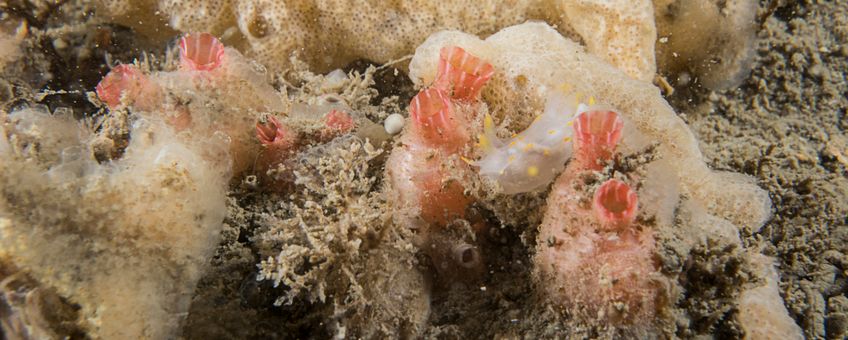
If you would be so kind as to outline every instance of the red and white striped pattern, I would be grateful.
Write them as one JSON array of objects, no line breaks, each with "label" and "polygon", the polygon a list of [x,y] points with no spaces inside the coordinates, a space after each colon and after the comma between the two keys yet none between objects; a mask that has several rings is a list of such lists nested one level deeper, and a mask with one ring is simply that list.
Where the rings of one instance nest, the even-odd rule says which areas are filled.
[{"label": "red and white striped pattern", "polygon": [[450,100],[442,89],[433,87],[421,91],[413,99],[410,104],[410,114],[414,121],[426,127],[444,127],[449,126],[452,113],[452,106]]},{"label": "red and white striped pattern", "polygon": [[494,75],[494,69],[492,65],[456,46],[450,46],[441,48],[437,77],[434,86],[448,91],[452,90],[452,98],[458,100],[476,100],[485,83]]},{"label": "red and white striped pattern", "polygon": [[623,122],[619,114],[613,111],[588,111],[580,114],[575,118],[573,124],[575,143],[575,154],[586,167],[597,170],[601,168],[603,163],[610,159],[621,137]]},{"label": "red and white striped pattern", "polygon": [[198,71],[210,71],[220,67],[223,61],[224,51],[224,45],[214,36],[208,33],[191,33],[183,36],[179,41],[181,64],[184,69]]}]

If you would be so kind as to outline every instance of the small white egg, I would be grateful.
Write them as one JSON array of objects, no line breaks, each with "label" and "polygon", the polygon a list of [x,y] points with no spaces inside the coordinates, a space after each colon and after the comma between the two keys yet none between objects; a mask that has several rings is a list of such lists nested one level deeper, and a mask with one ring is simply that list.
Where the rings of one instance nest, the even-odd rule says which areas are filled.
[{"label": "small white egg", "polygon": [[385,129],[387,133],[391,135],[395,135],[399,133],[403,128],[405,124],[405,118],[400,114],[395,113],[390,115],[385,119],[384,124]]}]

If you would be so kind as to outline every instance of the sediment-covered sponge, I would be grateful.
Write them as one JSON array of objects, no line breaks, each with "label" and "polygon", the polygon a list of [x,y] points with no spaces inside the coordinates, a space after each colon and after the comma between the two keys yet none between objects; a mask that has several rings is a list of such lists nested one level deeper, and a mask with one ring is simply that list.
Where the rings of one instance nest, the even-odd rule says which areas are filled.
[{"label": "sediment-covered sponge", "polygon": [[759,254],[752,256],[752,262],[757,273],[764,281],[761,285],[745,290],[739,300],[739,319],[747,339],[805,339],[801,329],[789,315],[779,293],[779,276],[774,264],[775,259]]},{"label": "sediment-covered sponge", "polygon": [[684,122],[679,118],[653,85],[627,77],[621,70],[586,52],[582,46],[561,36],[556,30],[543,23],[528,23],[507,28],[484,40],[469,34],[453,31],[437,32],[418,48],[410,64],[410,77],[417,84],[430,84],[435,76],[439,50],[445,46],[459,46],[478,56],[491,62],[497,71],[482,96],[485,102],[498,104],[495,109],[506,113],[506,119],[532,121],[526,117],[510,116],[527,112],[526,101],[504,96],[511,93],[519,93],[538,106],[531,109],[540,113],[545,96],[550,90],[565,84],[572,85],[575,92],[594,96],[600,102],[619,109],[627,123],[625,127],[639,132],[625,134],[642,136],[643,141],[624,141],[622,153],[656,143],[656,154],[669,164],[670,175],[679,177],[681,192],[705,205],[710,213],[730,221],[739,227],[747,227],[757,231],[770,215],[770,201],[766,192],[755,185],[750,178],[740,174],[713,171],[705,164],[696,139]]},{"label": "sediment-covered sponge", "polygon": [[130,142],[121,159],[101,164],[94,160],[89,146],[93,136],[91,129],[74,120],[69,111],[50,114],[46,108],[34,107],[0,115],[0,257],[9,260],[44,286],[56,289],[59,294],[80,307],[81,325],[91,337],[111,339],[134,338],[163,339],[176,337],[183,316],[187,314],[194,288],[217,244],[225,212],[225,192],[230,170],[226,142],[204,137],[188,141],[178,138],[164,121],[137,119],[132,125]]},{"label": "sediment-covered sponge", "polygon": [[654,0],[657,29],[659,37],[657,48],[657,62],[664,75],[671,77],[675,85],[684,87],[697,80],[699,84],[715,90],[727,88],[737,85],[743,81],[749,72],[755,52],[757,2],[753,0]]},{"label": "sediment-covered sponge", "polygon": [[579,34],[589,51],[616,66],[632,77],[641,80],[650,81],[654,76],[656,69],[654,54],[644,49],[655,45],[656,38],[656,29],[654,24],[653,7],[650,1],[616,0],[566,0],[560,1],[567,23]]},{"label": "sediment-covered sponge", "polygon": [[180,68],[172,71],[143,72],[142,68],[132,64],[115,66],[101,81],[96,88],[97,97],[110,108],[112,113],[124,104],[132,112],[150,117],[164,118],[175,130],[199,135],[203,139],[220,132],[231,140],[230,145],[234,174],[240,174],[253,168],[259,148],[253,129],[257,119],[262,113],[280,113],[285,111],[290,103],[273,87],[265,70],[233,48],[223,46],[216,37],[205,33],[183,35],[180,40]]},{"label": "sediment-covered sponge", "polygon": [[[500,0],[435,2],[416,0],[386,1],[310,0],[245,0],[185,1],[163,0],[158,1],[98,0],[103,15],[145,32],[163,20],[155,15],[165,16],[171,28],[184,32],[201,31],[222,34],[230,28],[238,27],[238,34],[228,35],[230,43],[244,43],[243,50],[273,70],[280,70],[289,66],[289,56],[295,52],[316,71],[328,71],[357,59],[364,59],[384,63],[407,55],[431,33],[446,29],[458,29],[475,34],[488,35],[501,28],[531,20],[541,20],[557,25],[562,32],[582,40],[590,50],[617,65],[637,79],[650,80],[655,72],[654,49],[656,38],[652,6],[650,0],[592,0],[558,1],[525,0],[504,2]],[[122,20],[128,13],[139,15],[133,20]]]},{"label": "sediment-covered sponge", "polygon": [[[654,86],[628,77],[620,70],[585,51],[583,47],[563,37],[545,23],[528,23],[507,28],[483,40],[471,35],[454,31],[434,33],[418,50],[410,63],[410,76],[418,85],[431,83],[436,73],[435,55],[445,46],[458,46],[490,62],[497,71],[483,93],[483,99],[491,107],[504,113],[503,119],[525,123],[502,132],[512,133],[523,130],[543,108],[545,94],[566,84],[576,93],[595,97],[597,101],[616,109],[622,119],[621,143],[617,149],[621,157],[612,164],[605,162],[587,174],[583,180],[574,182],[576,188],[591,189],[592,182],[612,176],[625,176],[628,180],[638,182],[639,217],[635,220],[650,227],[657,237],[648,236],[642,245],[631,248],[643,254],[653,253],[644,246],[656,241],[657,248],[670,247],[686,257],[694,246],[710,240],[740,248],[739,228],[757,231],[769,216],[771,203],[765,191],[756,186],[751,179],[741,174],[713,171],[707,167],[699,150],[696,139],[684,122],[678,118]],[[682,288],[678,280],[667,280],[670,275],[656,270],[651,274],[661,279],[641,286],[648,290],[672,294]],[[556,304],[562,303],[555,296],[562,281],[543,276],[539,282]],[[780,297],[773,285],[759,293],[773,303],[780,306]],[[546,237],[540,226],[540,246],[543,250],[558,245],[559,239]],[[782,311],[776,310],[767,317],[780,322],[788,320],[787,329],[792,329],[791,319]],[[673,309],[669,299],[657,299],[657,311]],[[579,261],[576,256],[566,256],[549,263]],[[564,196],[549,196],[549,208],[561,207],[552,200]],[[647,318],[652,323],[667,323],[666,318]],[[767,274],[757,273],[773,283],[775,279]],[[738,320],[749,323],[759,316]],[[611,237],[602,241],[616,241]],[[567,223],[576,223],[570,217]]]}]

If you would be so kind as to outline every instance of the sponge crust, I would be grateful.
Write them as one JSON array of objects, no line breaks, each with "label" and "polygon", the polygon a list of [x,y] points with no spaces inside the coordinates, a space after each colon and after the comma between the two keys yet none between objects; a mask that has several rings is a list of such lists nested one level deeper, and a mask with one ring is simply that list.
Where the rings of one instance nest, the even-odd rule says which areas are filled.
[{"label": "sponge crust", "polygon": [[433,35],[418,49],[410,64],[410,78],[419,85],[428,84],[435,78],[437,54],[441,47],[456,45],[492,63],[497,72],[483,94],[483,99],[493,107],[498,107],[508,119],[530,121],[519,115],[526,115],[525,102],[513,99],[514,93],[524,93],[532,103],[541,103],[548,90],[569,83],[578,92],[596,97],[598,101],[620,109],[623,116],[650,142],[658,143],[657,147],[660,157],[667,161],[674,177],[680,178],[681,192],[702,203],[710,213],[730,221],[737,226],[758,230],[770,216],[771,204],[766,192],[755,185],[749,177],[738,174],[713,171],[705,163],[696,139],[685,123],[679,118],[653,85],[632,79],[613,66],[586,52],[584,47],[563,37],[551,27],[542,23],[528,23],[507,28],[483,41],[472,35],[454,31],[445,31]]},{"label": "sponge crust", "polygon": [[[656,34],[651,0],[519,0],[511,1],[489,0],[461,0],[446,2],[403,0],[384,1],[348,0],[202,0],[186,1],[164,0],[97,0],[101,15],[116,21],[132,13],[134,20],[119,20],[140,31],[157,34],[154,23],[167,19],[169,27],[184,32],[202,31],[225,36],[225,44],[241,44],[241,49],[271,69],[280,71],[288,68],[292,53],[308,63],[312,70],[322,72],[343,66],[356,59],[366,59],[380,64],[407,56],[434,31],[454,29],[484,36],[492,34],[501,28],[532,20],[541,20],[555,25],[561,33],[585,42],[589,51],[618,66],[635,79],[650,81],[656,72],[654,53]],[[165,16],[159,19],[154,13]]]}]

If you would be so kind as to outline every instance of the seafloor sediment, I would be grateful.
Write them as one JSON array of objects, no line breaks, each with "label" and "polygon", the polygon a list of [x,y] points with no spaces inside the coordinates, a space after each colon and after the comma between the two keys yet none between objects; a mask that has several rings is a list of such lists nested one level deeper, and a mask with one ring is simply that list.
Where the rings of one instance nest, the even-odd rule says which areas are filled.
[{"label": "seafloor sediment", "polygon": [[[378,193],[384,181],[383,170],[390,144],[365,142],[389,138],[377,128],[310,149],[290,166],[300,179],[283,194],[260,190],[255,176],[234,177],[229,186],[221,240],[191,299],[191,304],[182,327],[181,336],[190,339],[225,338],[325,338],[335,336],[417,335],[429,338],[544,338],[557,336],[612,337],[630,334],[574,322],[539,298],[532,274],[533,251],[546,193],[532,193],[496,200],[478,210],[483,219],[502,222],[482,236],[487,259],[486,270],[479,278],[447,284],[410,274],[409,267],[426,272],[431,260],[415,250],[407,231],[389,228],[392,203]],[[667,74],[676,91],[666,97],[680,117],[691,126],[711,168],[748,174],[769,192],[774,214],[760,231],[741,230],[744,246],[778,258],[781,298],[807,338],[836,339],[848,336],[848,125],[848,81],[848,5],[839,1],[760,1],[755,52],[751,74],[737,87],[716,92],[700,87],[697,81]],[[84,2],[68,1],[59,6],[11,0],[4,5],[4,25],[12,29],[22,20],[29,22],[31,34],[23,43],[29,52],[15,68],[6,68],[0,79],[0,98],[4,112],[39,102],[51,109],[70,108],[77,120],[106,114],[86,97],[116,59],[126,62],[142,56],[154,69],[173,66],[176,53],[117,23],[94,22]],[[682,284],[687,293],[672,308],[686,314],[687,326],[666,326],[665,335],[686,338],[709,334],[720,337],[743,337],[735,316],[737,291],[751,279],[741,249],[705,242],[683,259],[669,249],[661,259],[671,267],[686,268]],[[84,329],[77,324],[79,307],[10,264],[0,262],[0,313],[7,331],[23,325],[44,329],[55,336],[86,337]],[[378,123],[390,113],[401,113],[417,90],[405,75],[406,70],[392,67],[369,68],[369,61],[357,61],[343,69],[352,76],[333,91],[356,111]],[[277,84],[291,97],[306,103],[324,98],[327,80],[298,62]],[[291,273],[280,273],[280,263],[268,262],[283,250],[300,251],[303,261],[284,264],[295,266]],[[416,309],[422,287],[432,291],[428,311]],[[428,318],[422,329],[406,322]],[[121,141],[120,127],[109,138]],[[353,247],[350,240],[365,240]]]}]

